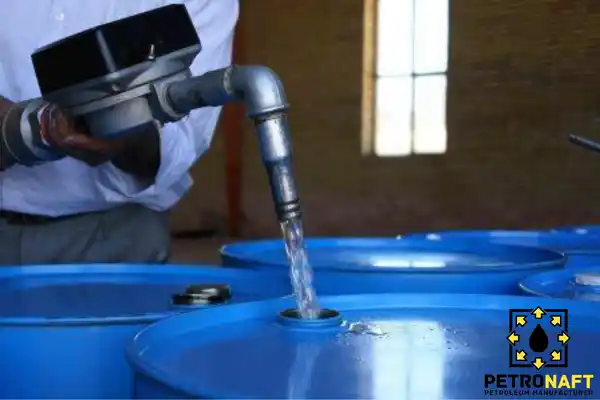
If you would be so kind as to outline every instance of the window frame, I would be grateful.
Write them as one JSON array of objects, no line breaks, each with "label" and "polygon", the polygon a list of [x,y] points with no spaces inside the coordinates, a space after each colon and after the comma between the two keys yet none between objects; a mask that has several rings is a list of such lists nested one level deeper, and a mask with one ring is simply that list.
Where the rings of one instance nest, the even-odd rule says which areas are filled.
[{"label": "window frame", "polygon": [[[412,72],[408,74],[400,74],[392,76],[379,75],[377,70],[378,26],[378,6],[379,0],[364,0],[363,25],[363,68],[361,112],[361,155],[379,158],[403,158],[413,156],[437,156],[445,154],[448,148],[448,131],[446,122],[446,149],[442,152],[420,152],[415,150],[415,134],[416,130],[415,121],[415,100],[416,96],[415,85],[416,80],[421,77],[442,76],[446,79],[446,110],[447,108],[447,95],[449,63],[445,64],[447,69],[421,73],[415,72],[414,62],[416,40],[413,36],[412,45],[412,50],[413,59]],[[381,155],[376,152],[377,119],[376,88],[378,80],[383,78],[400,78],[411,79],[412,83],[411,88],[410,133],[410,150],[408,154],[402,155]],[[413,5],[413,32],[414,34],[415,8]],[[448,61],[449,57],[449,39],[448,41]],[[411,0],[414,4],[417,0]]]}]

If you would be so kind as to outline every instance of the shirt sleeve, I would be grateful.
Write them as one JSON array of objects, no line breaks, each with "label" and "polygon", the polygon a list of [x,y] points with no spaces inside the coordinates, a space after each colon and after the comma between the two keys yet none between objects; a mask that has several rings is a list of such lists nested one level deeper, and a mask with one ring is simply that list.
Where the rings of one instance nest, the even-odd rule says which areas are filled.
[{"label": "shirt sleeve", "polygon": [[[206,107],[193,111],[182,120],[164,125],[161,130],[160,138],[161,154],[160,167],[153,185],[145,186],[133,176],[122,171],[110,163],[96,167],[98,191],[107,201],[117,203],[129,202],[142,203],[153,209],[160,210],[170,208],[184,193],[191,183],[188,172],[201,155],[209,149],[222,107]],[[231,64],[234,29],[238,18],[239,10],[238,0],[190,0],[182,2],[186,5],[200,38],[202,49],[190,67],[193,75],[200,75],[209,71],[225,67]]]}]

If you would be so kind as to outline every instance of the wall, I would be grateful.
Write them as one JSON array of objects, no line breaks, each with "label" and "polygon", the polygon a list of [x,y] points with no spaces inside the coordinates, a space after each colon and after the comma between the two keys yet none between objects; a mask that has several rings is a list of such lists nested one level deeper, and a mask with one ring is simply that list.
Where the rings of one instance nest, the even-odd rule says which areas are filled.
[{"label": "wall", "polygon": [[[420,156],[396,159],[363,158],[360,154],[361,98],[362,0],[306,0],[302,1],[254,0],[243,4],[244,33],[250,62],[268,64],[281,75],[292,105],[291,116],[298,179],[309,235],[385,235],[414,230],[499,227],[516,228],[598,222],[600,156],[568,145],[566,134],[574,131],[600,139],[598,92],[600,85],[600,6],[599,0],[456,0],[451,2],[451,33],[448,99],[449,152],[443,156]],[[175,227],[225,226],[223,142],[218,134],[211,151],[195,168],[196,187],[173,214]],[[261,236],[277,234],[267,183],[258,158],[256,143],[249,130],[245,145],[245,235]]]}]

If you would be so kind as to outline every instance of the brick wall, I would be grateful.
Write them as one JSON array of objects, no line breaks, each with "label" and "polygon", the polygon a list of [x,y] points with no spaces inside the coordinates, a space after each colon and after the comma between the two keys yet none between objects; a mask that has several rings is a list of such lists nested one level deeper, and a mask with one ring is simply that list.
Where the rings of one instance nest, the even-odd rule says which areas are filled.
[{"label": "brick wall", "polygon": [[[600,0],[453,0],[451,6],[451,35],[448,93],[449,152],[443,156],[419,156],[395,159],[364,158],[360,155],[362,39],[362,0],[254,0],[243,4],[244,31],[249,62],[267,64],[280,74],[292,103],[291,120],[299,186],[306,217],[306,230],[313,235],[387,235],[405,231],[448,228],[528,227],[600,222],[600,157],[567,144],[566,133],[577,132],[600,138]],[[174,212],[174,226],[221,225],[225,222],[223,135],[216,137],[211,152],[194,168],[196,187]],[[249,128],[245,146],[244,198],[246,219],[244,230],[248,237],[277,234],[266,180],[260,164],[255,141]]]}]

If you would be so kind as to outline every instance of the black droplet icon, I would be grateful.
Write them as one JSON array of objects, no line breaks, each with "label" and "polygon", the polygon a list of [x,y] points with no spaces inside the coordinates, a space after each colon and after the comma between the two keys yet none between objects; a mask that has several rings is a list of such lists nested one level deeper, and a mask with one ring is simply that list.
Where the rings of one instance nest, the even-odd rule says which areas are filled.
[{"label": "black droplet icon", "polygon": [[547,349],[549,344],[549,340],[548,336],[543,328],[538,324],[531,334],[529,340],[529,346],[531,350],[537,353],[543,352]]}]

